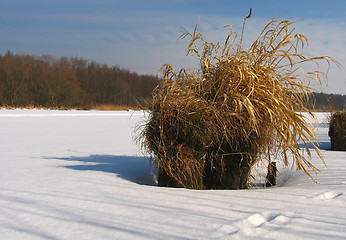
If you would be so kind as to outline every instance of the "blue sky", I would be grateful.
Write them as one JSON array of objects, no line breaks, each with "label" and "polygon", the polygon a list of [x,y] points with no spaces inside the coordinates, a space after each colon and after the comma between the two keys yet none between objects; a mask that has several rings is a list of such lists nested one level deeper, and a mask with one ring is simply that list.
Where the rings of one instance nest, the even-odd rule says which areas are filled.
[{"label": "blue sky", "polygon": [[[55,56],[76,56],[111,65],[118,65],[139,73],[154,74],[158,73],[160,66],[165,63],[172,63],[175,68],[195,66],[195,58],[188,58],[184,56],[186,42],[176,42],[182,31],[181,25],[191,29],[200,17],[200,30],[209,41],[224,41],[227,32],[223,25],[233,25],[236,30],[240,32],[244,16],[248,14],[250,7],[254,8],[252,18],[247,21],[245,32],[246,41],[250,43],[269,20],[279,15],[283,15],[280,19],[298,20],[295,31],[307,36],[311,42],[311,55],[329,55],[334,57],[346,68],[346,0],[293,0],[289,1],[267,0],[244,0],[240,1],[226,0],[172,0],[168,1],[162,0],[0,0],[0,53],[4,54],[7,50],[17,54],[49,54]],[[329,85],[317,91],[346,94],[346,76],[343,69],[332,66],[329,73],[330,80]]]}]

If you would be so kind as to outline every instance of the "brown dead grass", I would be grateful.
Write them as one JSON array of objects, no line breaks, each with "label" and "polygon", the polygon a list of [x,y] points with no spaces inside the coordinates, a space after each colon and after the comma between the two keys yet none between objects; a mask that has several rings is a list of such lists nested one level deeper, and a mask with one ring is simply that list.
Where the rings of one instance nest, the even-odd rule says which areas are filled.
[{"label": "brown dead grass", "polygon": [[329,130],[329,135],[331,139],[331,150],[340,151],[346,151],[346,111],[338,111],[333,113],[330,117],[329,121],[330,125]]},{"label": "brown dead grass", "polygon": [[132,107],[120,105],[114,105],[104,104],[100,104],[102,105],[97,105],[93,107],[92,108],[92,109],[104,111],[116,111],[127,110],[125,111],[132,110],[142,110],[138,107]]},{"label": "brown dead grass", "polygon": [[57,107],[52,107],[46,108],[48,107],[42,107],[30,105],[22,107],[16,107],[4,105],[5,106],[0,106],[0,108],[11,109],[17,109],[15,108],[24,109],[37,109],[56,110],[91,110],[89,109],[104,111],[120,111],[139,110],[143,110],[139,107],[132,107],[121,105],[101,104],[102,105],[98,105],[89,107],[78,107],[74,108],[61,106]]},{"label": "brown dead grass", "polygon": [[[163,81],[154,91],[150,120],[146,125],[142,134],[144,148],[155,155],[155,162],[162,171],[184,187],[200,189],[206,188],[203,182],[206,172],[206,166],[214,172],[212,177],[223,184],[233,176],[225,176],[239,167],[238,171],[246,171],[240,175],[247,181],[251,167],[258,161],[271,161],[271,156],[275,156],[277,160],[288,166],[290,155],[297,170],[302,170],[313,179],[309,169],[316,173],[318,169],[309,161],[311,154],[308,144],[312,144],[323,162],[322,151],[313,143],[317,141],[312,128],[296,110],[308,112],[313,115],[304,105],[308,100],[312,89],[308,85],[312,80],[320,84],[328,79],[327,74],[318,70],[309,72],[303,72],[304,63],[315,63],[317,67],[320,61],[325,61],[328,65],[335,61],[328,56],[318,57],[308,57],[303,54],[303,48],[308,44],[308,40],[303,34],[294,34],[293,21],[280,21],[273,19],[266,25],[258,38],[248,50],[241,47],[242,36],[237,44],[237,33],[229,26],[230,32],[224,44],[205,41],[202,35],[197,30],[198,23],[193,32],[186,31],[180,38],[190,38],[185,55],[197,55],[201,69],[195,70],[182,69],[176,72],[170,63],[163,65],[161,69]],[[300,144],[303,144],[305,150],[303,155]],[[240,179],[239,188],[245,188]],[[238,186],[225,188],[238,188]]]}]

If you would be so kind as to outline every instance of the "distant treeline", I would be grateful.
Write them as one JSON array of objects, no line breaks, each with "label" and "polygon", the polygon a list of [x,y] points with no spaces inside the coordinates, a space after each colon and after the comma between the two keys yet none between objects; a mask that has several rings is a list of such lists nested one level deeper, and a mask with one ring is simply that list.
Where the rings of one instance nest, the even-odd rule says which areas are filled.
[{"label": "distant treeline", "polygon": [[8,51],[4,56],[0,55],[0,106],[17,107],[75,108],[91,108],[98,105],[114,105],[128,107],[138,107],[145,104],[146,101],[150,100],[152,91],[157,85],[159,81],[157,77],[152,75],[140,75],[118,66],[110,66],[94,62],[90,62],[84,59],[75,57],[68,58],[64,57],[58,58],[47,55],[40,56],[24,55],[13,55]]},{"label": "distant treeline", "polygon": [[[5,107],[34,107],[57,108],[74,108],[87,109],[103,105],[121,106],[126,108],[137,107],[147,107],[147,103],[150,102],[152,91],[157,85],[159,81],[158,77],[153,75],[141,75],[118,66],[111,66],[94,62],[90,62],[86,59],[75,57],[62,57],[58,58],[48,55],[39,56],[25,55],[14,55],[8,51],[4,56],[0,55],[0,106]],[[346,109],[346,96],[342,95],[318,93],[314,93],[313,100],[309,105],[309,109],[314,110],[341,110]]]},{"label": "distant treeline", "polygon": [[318,93],[314,92],[313,95],[312,99],[312,103],[310,103],[308,108],[311,110],[325,111],[344,110],[346,109],[346,95],[332,94]]}]

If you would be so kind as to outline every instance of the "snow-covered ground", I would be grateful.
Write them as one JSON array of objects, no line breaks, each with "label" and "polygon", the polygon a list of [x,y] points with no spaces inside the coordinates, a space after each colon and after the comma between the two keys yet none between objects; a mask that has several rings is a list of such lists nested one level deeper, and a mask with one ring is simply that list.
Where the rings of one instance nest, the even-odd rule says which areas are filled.
[{"label": "snow-covered ground", "polygon": [[316,130],[328,167],[327,169],[313,152],[313,162],[322,170],[316,178],[317,185],[302,172],[296,172],[289,168],[280,170],[278,177],[278,186],[273,188],[256,188],[245,190],[193,190],[155,187],[155,169],[152,169],[149,159],[142,156],[140,149],[133,140],[133,129],[137,122],[143,120],[143,112],[65,111],[31,110],[1,110],[0,111],[0,239],[250,239],[346,239],[346,152],[329,152],[330,145],[327,126],[324,113],[317,113],[320,124]]}]

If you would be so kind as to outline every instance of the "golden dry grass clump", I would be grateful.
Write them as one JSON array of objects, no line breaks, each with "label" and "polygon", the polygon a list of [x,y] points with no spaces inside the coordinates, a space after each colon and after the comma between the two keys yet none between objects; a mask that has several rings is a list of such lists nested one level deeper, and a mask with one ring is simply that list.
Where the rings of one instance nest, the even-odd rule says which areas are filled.
[{"label": "golden dry grass clump", "polygon": [[[303,105],[309,97],[310,89],[307,84],[312,77],[319,83],[328,76],[322,72],[316,71],[306,73],[302,71],[302,63],[324,60],[328,63],[333,60],[329,57],[315,57],[309,58],[303,55],[302,50],[308,39],[300,34],[293,34],[292,21],[280,21],[273,19],[265,27],[258,38],[249,49],[243,49],[241,45],[242,39],[237,43],[237,33],[231,29],[224,44],[207,42],[197,30],[198,23],[193,32],[186,31],[180,38],[190,37],[186,55],[197,55],[201,69],[195,70],[180,69],[177,73],[170,64],[163,65],[161,71],[163,79],[161,83],[154,91],[150,118],[143,131],[144,146],[155,155],[155,162],[159,170],[159,185],[191,188],[196,189],[246,189],[252,166],[259,161],[270,161],[270,155],[280,159],[286,165],[290,164],[287,158],[291,155],[298,171],[303,170],[310,176],[308,169],[317,170],[303,154],[299,144],[304,144],[307,158],[311,156],[308,144],[316,140],[313,130],[296,110],[308,111]],[[319,156],[323,158],[317,146],[313,144]]]}]

